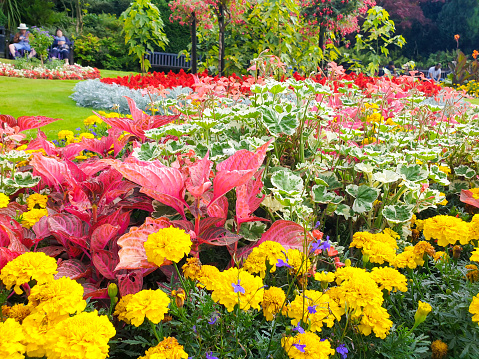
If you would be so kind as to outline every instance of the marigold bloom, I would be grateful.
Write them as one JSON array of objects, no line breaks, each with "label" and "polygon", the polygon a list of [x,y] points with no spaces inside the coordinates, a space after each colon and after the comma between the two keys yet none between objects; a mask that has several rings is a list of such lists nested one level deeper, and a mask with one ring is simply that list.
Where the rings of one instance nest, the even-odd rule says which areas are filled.
[{"label": "marigold bloom", "polygon": [[285,260],[285,248],[279,243],[272,241],[265,241],[258,246],[253,249],[244,263],[243,268],[252,274],[260,274],[261,277],[264,278],[266,273],[267,268],[266,261],[269,265],[271,267],[270,272],[272,273],[276,271],[276,265],[279,259]]},{"label": "marigold bloom", "polygon": [[34,208],[26,212],[22,213],[21,220],[23,226],[27,228],[30,228],[36,223],[44,216],[48,216],[48,210],[43,208],[41,209]]},{"label": "marigold bloom", "polygon": [[286,337],[282,339],[282,345],[289,358],[294,359],[307,359],[311,358],[320,359],[326,359],[335,354],[335,350],[331,348],[330,340],[323,340],[315,334],[311,332],[304,332],[306,333],[299,334],[294,337]]},{"label": "marigold bloom", "polygon": [[47,341],[45,345],[46,355],[49,359],[102,359],[108,357],[109,346],[108,343],[111,338],[115,336],[116,332],[114,327],[107,316],[99,316],[96,310],[93,312],[84,312],[68,318],[55,325],[53,329],[49,331]]},{"label": "marigold bloom", "polygon": [[407,278],[402,274],[395,269],[390,267],[375,267],[370,274],[372,278],[379,286],[380,290],[386,289],[388,292],[393,291],[399,290],[405,292],[407,291]]},{"label": "marigold bloom", "polygon": [[272,321],[277,313],[278,314],[283,307],[283,315],[286,310],[285,302],[286,298],[284,291],[280,288],[276,287],[271,287],[264,291],[263,300],[261,304],[263,310],[263,314],[267,321]]},{"label": "marigold bloom", "polygon": [[476,247],[472,253],[471,254],[470,261],[472,261],[479,262],[479,248]]},{"label": "marigold bloom", "polygon": [[74,138],[74,133],[72,131],[68,130],[62,130],[58,132],[58,139],[63,140],[65,139],[66,140]]},{"label": "marigold bloom", "polygon": [[229,312],[233,311],[235,305],[239,304],[240,308],[245,311],[251,308],[260,309],[260,304],[263,300],[264,292],[264,288],[262,279],[253,275],[242,269],[235,268],[233,267],[221,273],[212,284],[213,291],[211,296],[214,301],[224,305]]},{"label": "marigold bloom", "polygon": [[442,359],[446,357],[447,355],[448,349],[448,345],[442,341],[440,340],[434,340],[431,345],[432,355],[432,359]]},{"label": "marigold bloom", "polygon": [[170,302],[170,298],[162,290],[158,289],[159,290],[143,290],[133,295],[126,304],[126,311],[125,318],[138,328],[144,321],[145,317],[153,323],[158,324],[164,317],[164,316],[168,311],[168,306]]},{"label": "marigold bloom", "polygon": [[377,307],[373,305],[368,305],[362,310],[361,314],[357,313],[352,318],[360,317],[360,323],[358,327],[362,334],[368,336],[373,331],[377,337],[383,339],[388,335],[389,331],[393,324],[393,322],[389,319],[389,315],[386,309],[382,307]]},{"label": "marigold bloom", "polygon": [[197,280],[199,277],[201,273],[202,266],[200,261],[199,258],[193,257],[186,259],[186,263],[182,266],[183,273],[185,278],[189,278],[193,280]]},{"label": "marigold bloom", "polygon": [[335,278],[335,273],[331,272],[321,271],[323,272],[316,272],[314,275],[314,279],[321,282],[321,286],[324,290],[325,289],[328,287],[328,283],[334,282]]},{"label": "marigold bloom", "polygon": [[414,269],[419,265],[423,265],[424,263],[422,256],[418,256],[414,251],[414,247],[412,246],[408,246],[406,247],[405,247],[403,252],[397,255],[393,264],[395,267],[400,268],[407,268]]},{"label": "marigold bloom", "polygon": [[467,244],[470,239],[470,233],[469,224],[461,219],[451,216],[438,215],[436,216],[425,220],[423,233],[427,241],[433,238],[438,240],[438,245],[445,247],[450,244],[454,245],[458,240],[463,245]]},{"label": "marigold bloom", "polygon": [[[335,319],[339,321],[344,312],[333,299],[330,298],[328,294],[313,290],[306,290],[304,296],[301,294],[297,295],[295,299],[291,303],[288,308],[288,315],[292,320],[292,325],[297,325],[302,320],[310,325],[310,330],[320,332],[325,323],[328,327],[333,327]],[[303,313],[304,307],[306,309]]]},{"label": "marigold bloom", "polygon": [[469,307],[469,311],[472,315],[473,313],[472,321],[477,322],[479,322],[479,294],[474,297],[473,298],[471,303]]},{"label": "marigold bloom", "polygon": [[373,234],[368,232],[356,232],[353,236],[353,240],[350,246],[362,249],[362,253],[367,256],[368,260],[373,263],[383,264],[385,261],[391,263],[395,260],[397,244],[396,240],[393,235],[397,236],[397,233],[391,231],[387,231],[384,233]]},{"label": "marigold bloom", "polygon": [[204,287],[208,290],[213,290],[213,288],[217,278],[220,276],[220,272],[218,268],[214,266],[210,265],[202,265],[201,270],[197,278],[199,283],[198,286],[200,287]]},{"label": "marigold bloom", "polygon": [[81,133],[78,138],[81,140],[84,138],[90,139],[94,139],[96,137],[91,133]]},{"label": "marigold bloom", "polygon": [[0,193],[0,208],[6,208],[10,202],[10,200],[9,196],[5,195],[4,193]]},{"label": "marigold bloom", "polygon": [[470,240],[479,240],[479,214],[475,214],[477,215],[474,215],[470,223],[469,229],[470,227],[470,232],[469,237],[470,235]]},{"label": "marigold bloom", "polygon": [[116,304],[114,313],[112,314],[118,317],[118,319],[127,323],[130,324],[130,320],[126,318],[127,310],[127,306],[130,300],[133,296],[133,294],[128,294],[124,296],[123,296],[117,304]]},{"label": "marigold bloom", "polygon": [[415,326],[419,325],[420,324],[426,320],[427,315],[431,312],[432,308],[429,304],[421,301],[419,301],[418,304],[418,308],[415,314]]},{"label": "marigold bloom", "polygon": [[186,255],[190,252],[192,244],[190,237],[184,230],[171,226],[168,228],[164,228],[155,233],[150,234],[147,240],[144,244],[145,251],[149,262],[153,263],[160,266],[167,260],[177,263]]},{"label": "marigold bloom", "polygon": [[309,270],[311,266],[311,261],[307,258],[304,255],[300,250],[296,249],[289,249],[286,253],[287,260],[289,265],[293,267],[291,271],[295,273],[298,273],[298,276],[302,275],[309,271]]},{"label": "marigold bloom", "polygon": [[100,124],[104,122],[96,115],[92,115],[83,120],[85,126],[91,126],[95,124]]},{"label": "marigold bloom", "polygon": [[31,313],[31,309],[30,307],[23,304],[16,304],[10,307],[6,305],[2,306],[2,315],[5,317],[14,319],[16,321],[21,324],[26,317]]},{"label": "marigold bloom", "polygon": [[473,265],[466,265],[465,268],[469,270],[468,271],[466,274],[466,278],[471,282],[475,282],[479,280],[479,271],[477,266],[472,264]]},{"label": "marigold bloom", "polygon": [[47,207],[46,206],[48,201],[48,196],[39,194],[40,193],[33,193],[28,197],[26,201],[28,209],[28,210],[32,210],[36,207],[37,208],[43,209]]},{"label": "marigold bloom", "polygon": [[25,347],[23,341],[25,337],[23,331],[22,326],[12,318],[8,318],[5,322],[0,322],[0,338],[2,338],[0,341],[0,357],[7,359],[24,359]]},{"label": "marigold bloom", "polygon": [[188,359],[188,354],[184,350],[183,346],[179,344],[176,338],[171,337],[167,337],[156,346],[148,349],[145,354],[146,355],[138,358],[139,359]]},{"label": "marigold bloom", "polygon": [[57,267],[56,260],[42,252],[27,252],[15,258],[4,266],[0,273],[0,279],[5,285],[9,289],[14,286],[15,293],[19,294],[23,293],[20,287],[23,284],[27,283],[31,280],[36,280],[38,284],[45,283],[53,280],[53,276],[57,273]]},{"label": "marigold bloom", "polygon": [[84,292],[82,285],[68,277],[62,277],[56,280],[34,286],[31,290],[29,297],[29,306],[32,307],[32,312],[40,312],[45,314],[51,320],[62,320],[73,314],[82,312],[86,307],[86,302],[83,298]]}]

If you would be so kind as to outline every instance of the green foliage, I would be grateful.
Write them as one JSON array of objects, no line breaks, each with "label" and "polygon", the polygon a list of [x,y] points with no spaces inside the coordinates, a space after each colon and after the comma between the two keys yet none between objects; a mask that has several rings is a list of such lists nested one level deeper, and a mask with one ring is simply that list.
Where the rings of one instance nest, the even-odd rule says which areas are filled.
[{"label": "green foliage", "polygon": [[0,9],[6,17],[6,27],[10,29],[11,29],[15,28],[20,21],[21,15],[20,8],[18,2],[18,0],[3,0],[1,1],[0,2]]},{"label": "green foliage", "polygon": [[6,16],[1,9],[0,7],[0,26],[5,26],[7,23],[7,18]]},{"label": "green foliage", "polygon": [[163,30],[170,42],[165,46],[164,51],[168,53],[178,53],[182,51],[187,50],[191,42],[191,37],[190,30],[188,26],[183,26],[176,22],[172,23],[169,19],[172,12],[169,6],[168,7],[169,0],[152,0],[152,3],[156,5],[160,12],[162,20],[164,24]]},{"label": "green foliage", "polygon": [[129,54],[134,54],[139,60],[142,73],[149,70],[151,64],[144,58],[148,51],[154,51],[153,43],[164,49],[169,42],[163,30],[163,21],[161,20],[160,13],[157,7],[147,0],[135,0],[126,11],[122,13],[121,18],[124,22],[125,43],[129,48]]},{"label": "green foliage", "polygon": [[456,61],[450,64],[452,72],[452,84],[455,86],[459,86],[470,80],[479,80],[479,62],[475,59],[471,61],[468,60],[466,55],[460,50],[457,50],[457,56]]},{"label": "green foliage", "polygon": [[32,28],[32,31],[29,37],[30,42],[31,46],[35,49],[36,52],[40,57],[42,65],[48,57],[48,51],[53,41],[53,37],[46,31],[40,28]]},{"label": "green foliage", "polygon": [[79,36],[78,38],[74,38],[75,42],[75,54],[78,61],[82,66],[94,66],[95,58],[95,54],[98,53],[100,46],[100,39],[89,32],[88,34]]}]

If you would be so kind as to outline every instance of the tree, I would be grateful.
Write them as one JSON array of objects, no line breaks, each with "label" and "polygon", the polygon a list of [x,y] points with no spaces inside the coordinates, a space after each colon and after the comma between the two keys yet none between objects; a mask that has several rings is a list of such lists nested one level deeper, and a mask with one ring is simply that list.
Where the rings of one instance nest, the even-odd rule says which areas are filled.
[{"label": "tree", "polygon": [[245,12],[247,3],[246,0],[173,0],[170,4],[173,13],[172,20],[178,20],[182,24],[187,24],[192,26],[193,21],[196,21],[206,29],[211,28],[216,24],[218,28],[218,72],[219,76],[223,76],[224,72],[225,44],[225,34],[227,26],[232,23],[241,23],[243,19],[242,16]]},{"label": "tree", "polygon": [[427,18],[423,10],[423,6],[428,3],[445,2],[445,0],[378,0],[377,5],[382,7],[387,10],[391,17],[395,22],[397,27],[400,29],[410,29],[414,23],[418,23],[422,25],[426,25],[431,23],[431,19]]},{"label": "tree", "polygon": [[129,46],[129,54],[134,53],[138,58],[140,63],[141,71],[146,72],[150,67],[150,62],[145,57],[147,50],[154,51],[153,44],[155,44],[163,49],[168,44],[168,40],[162,29],[164,24],[160,17],[160,13],[157,7],[147,0],[135,0],[126,11],[122,13],[121,17],[124,21],[125,44]]},{"label": "tree", "polygon": [[12,29],[17,26],[20,21],[21,14],[19,9],[17,0],[0,0],[0,9],[5,15],[7,19],[7,23],[6,21],[7,28]]}]

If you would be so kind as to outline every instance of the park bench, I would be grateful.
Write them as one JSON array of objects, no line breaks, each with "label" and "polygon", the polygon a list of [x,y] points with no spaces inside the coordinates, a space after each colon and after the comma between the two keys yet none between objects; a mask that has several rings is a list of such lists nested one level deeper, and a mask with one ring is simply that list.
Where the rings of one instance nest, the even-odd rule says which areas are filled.
[{"label": "park bench", "polygon": [[178,56],[177,54],[171,53],[155,52],[151,52],[146,55],[146,59],[148,59],[150,63],[151,67],[158,67],[176,69],[189,69],[191,66],[191,61],[186,61],[186,56],[182,55]]}]

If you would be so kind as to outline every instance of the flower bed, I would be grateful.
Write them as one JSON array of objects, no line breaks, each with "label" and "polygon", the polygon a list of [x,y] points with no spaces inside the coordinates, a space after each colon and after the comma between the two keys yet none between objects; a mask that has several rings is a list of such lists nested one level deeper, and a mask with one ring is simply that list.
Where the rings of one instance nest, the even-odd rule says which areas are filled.
[{"label": "flower bed", "polygon": [[479,334],[479,213],[479,130],[478,110],[460,102],[464,95],[446,87],[438,96],[443,106],[425,103],[423,93],[385,78],[370,83],[362,90],[331,75],[323,82],[291,79],[281,82],[268,78],[250,84],[248,93],[224,79],[200,78],[189,95],[179,99],[163,98],[161,89],[152,105],[157,117],[146,114],[129,98],[130,116],[101,112],[84,120],[85,129],[75,133],[63,130],[54,144],[41,132],[28,143],[21,131],[43,126],[54,119],[0,116],[5,134],[2,138],[2,180],[0,184],[0,282],[3,303],[0,333],[16,333],[0,343],[0,353],[56,358],[112,357],[133,358],[369,358],[432,357],[474,357],[479,345],[472,338]]},{"label": "flower bed", "polygon": [[35,79],[76,80],[83,80],[100,78],[100,73],[98,69],[89,67],[83,67],[79,65],[64,65],[52,70],[40,66],[30,69],[15,69],[14,65],[5,63],[0,63],[0,76],[19,77]]}]

